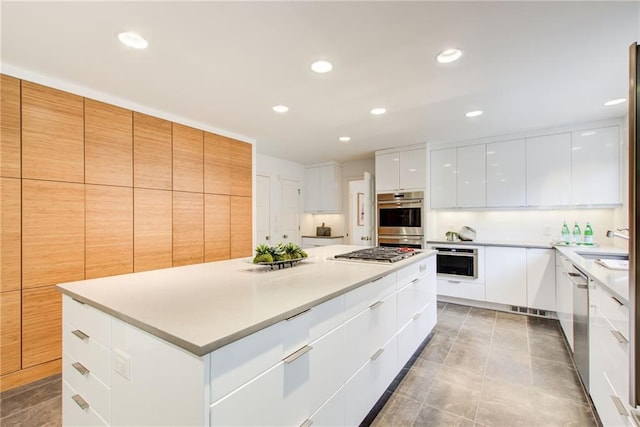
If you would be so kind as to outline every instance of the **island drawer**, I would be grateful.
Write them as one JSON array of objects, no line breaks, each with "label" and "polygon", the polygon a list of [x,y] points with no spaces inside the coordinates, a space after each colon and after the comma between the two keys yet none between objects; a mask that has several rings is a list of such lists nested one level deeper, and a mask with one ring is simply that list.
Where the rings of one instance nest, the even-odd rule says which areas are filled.
[{"label": "island drawer", "polygon": [[91,338],[91,340],[107,348],[110,348],[110,316],[84,303],[78,301],[64,294],[63,299],[63,322],[74,329],[78,329]]},{"label": "island drawer", "polygon": [[99,414],[103,417],[106,422],[110,422],[109,416],[111,411],[110,404],[110,387],[103,383],[89,370],[85,371],[86,367],[80,362],[67,354],[63,354],[63,379],[76,393],[81,395],[86,402]]},{"label": "island drawer", "polygon": [[99,416],[90,403],[85,401],[88,406],[82,408],[84,397],[71,387],[63,380],[63,401],[62,405],[63,421],[63,426],[108,426],[108,423]]},{"label": "island drawer", "polygon": [[396,283],[396,273],[391,273],[348,292],[345,296],[346,319],[349,319],[366,310],[372,305],[392,294],[397,290]]},{"label": "island drawer", "polygon": [[436,267],[435,262],[435,258],[436,257],[432,256],[406,267],[402,269],[397,272],[397,276],[398,288],[402,288],[417,278],[427,274],[432,270],[435,272]]},{"label": "island drawer", "polygon": [[110,351],[98,344],[90,337],[84,339],[75,334],[77,330],[68,325],[63,324],[63,353],[68,355],[75,361],[79,362],[102,382],[107,385],[111,385],[110,355]]}]

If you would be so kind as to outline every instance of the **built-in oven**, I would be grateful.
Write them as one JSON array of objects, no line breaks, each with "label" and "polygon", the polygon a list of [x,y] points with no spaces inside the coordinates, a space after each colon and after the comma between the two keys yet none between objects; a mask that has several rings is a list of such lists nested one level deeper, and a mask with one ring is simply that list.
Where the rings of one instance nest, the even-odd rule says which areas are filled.
[{"label": "built-in oven", "polygon": [[437,247],[436,247],[433,248],[437,251],[436,257],[437,269],[437,276],[473,279],[478,279],[478,249],[474,248]]},{"label": "built-in oven", "polygon": [[407,192],[405,193],[382,193],[377,195],[377,224],[378,246],[424,248],[424,236],[423,219],[424,211],[423,206],[424,192]]}]

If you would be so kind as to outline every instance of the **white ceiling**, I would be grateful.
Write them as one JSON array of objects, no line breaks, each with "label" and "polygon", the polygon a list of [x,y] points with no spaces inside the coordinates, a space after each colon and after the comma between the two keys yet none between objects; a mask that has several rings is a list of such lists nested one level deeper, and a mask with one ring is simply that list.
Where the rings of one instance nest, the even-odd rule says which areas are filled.
[{"label": "white ceiling", "polygon": [[[428,142],[454,141],[527,131],[534,129],[623,116],[628,104],[603,108],[604,101],[628,95],[628,46],[640,37],[640,2],[177,2],[2,2],[2,69],[22,70],[73,84],[257,140],[258,152],[306,164],[331,160],[343,161],[369,157],[378,149]],[[122,30],[137,31],[151,43],[143,52],[125,47],[114,36]],[[463,48],[464,54],[460,61],[446,65],[435,63],[437,52],[450,47]],[[321,76],[308,69],[311,62],[320,58],[332,61],[335,70]],[[270,108],[278,103],[291,107],[287,114],[275,114]],[[463,113],[480,108],[485,115],[468,120]],[[387,107],[387,115],[370,116],[371,107]],[[342,134],[353,137],[348,145],[337,141]]]}]

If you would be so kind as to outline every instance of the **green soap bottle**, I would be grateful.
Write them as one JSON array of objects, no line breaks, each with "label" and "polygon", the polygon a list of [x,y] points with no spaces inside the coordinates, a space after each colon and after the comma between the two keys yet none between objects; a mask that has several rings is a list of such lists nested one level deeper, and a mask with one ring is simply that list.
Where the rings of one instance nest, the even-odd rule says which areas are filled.
[{"label": "green soap bottle", "polygon": [[586,245],[592,245],[594,244],[593,237],[593,231],[591,226],[589,222],[587,222],[586,227],[584,232],[584,236],[583,243]]},{"label": "green soap bottle", "polygon": [[580,228],[577,222],[575,222],[573,230],[573,243],[577,245],[579,245],[580,244],[582,239],[581,232]]}]

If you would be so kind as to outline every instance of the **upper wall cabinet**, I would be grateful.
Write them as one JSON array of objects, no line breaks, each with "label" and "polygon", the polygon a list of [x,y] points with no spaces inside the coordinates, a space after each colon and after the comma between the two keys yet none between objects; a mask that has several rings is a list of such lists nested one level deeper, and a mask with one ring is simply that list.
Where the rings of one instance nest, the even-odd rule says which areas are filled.
[{"label": "upper wall cabinet", "polygon": [[0,157],[0,176],[18,178],[21,176],[20,165],[21,111],[20,112],[21,99],[20,80],[6,75],[1,75],[0,86],[1,101],[0,108],[0,149],[2,154]]},{"label": "upper wall cabinet", "polygon": [[486,164],[484,160],[486,155],[485,145],[473,145],[475,146],[460,147],[456,149],[457,153],[457,206],[461,208],[477,208],[486,206]]},{"label": "upper wall cabinet", "polygon": [[134,116],[134,187],[167,190],[172,190],[172,123],[168,121],[136,112]]},{"label": "upper wall cabinet", "polygon": [[451,149],[435,150],[431,152],[430,161],[430,178],[431,208],[436,209],[457,207],[457,164],[456,147]]},{"label": "upper wall cabinet", "polygon": [[22,174],[23,178],[58,181],[84,183],[84,101],[82,97],[29,82],[22,81]]},{"label": "upper wall cabinet", "polygon": [[173,151],[173,189],[177,191],[199,192],[203,193],[204,153],[203,155],[204,143],[204,132],[200,130],[174,123],[172,131],[173,139],[172,149]]},{"label": "upper wall cabinet", "polygon": [[218,135],[205,132],[204,139],[204,193],[215,194],[234,195],[250,197],[252,193],[252,165],[253,149],[251,144]]},{"label": "upper wall cabinet", "polygon": [[571,204],[571,134],[567,133],[548,135],[526,139],[526,172],[527,176],[526,183],[527,205],[532,207],[541,206],[565,206]]},{"label": "upper wall cabinet", "polygon": [[577,131],[571,134],[571,192],[573,205],[604,205],[619,204],[621,200],[620,190],[619,147],[619,126],[612,126],[603,128]]},{"label": "upper wall cabinet", "polygon": [[426,186],[426,154],[425,149],[411,149],[399,151],[376,153],[376,192],[395,191],[424,190]]},{"label": "upper wall cabinet", "polygon": [[341,167],[335,163],[311,166],[305,169],[305,185],[304,198],[305,212],[330,213],[339,213],[341,208]]},{"label": "upper wall cabinet", "polygon": [[487,192],[487,206],[492,207],[522,207],[526,205],[526,176],[525,171],[526,159],[525,140],[514,140],[487,144],[486,148]]},{"label": "upper wall cabinet", "polygon": [[132,111],[89,99],[85,99],[85,163],[86,183],[132,187],[133,183],[133,133],[132,129],[133,115]]}]

